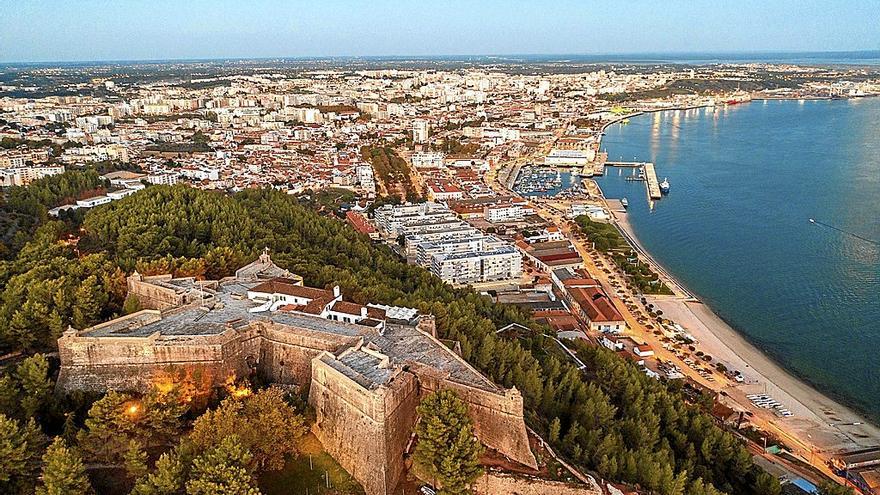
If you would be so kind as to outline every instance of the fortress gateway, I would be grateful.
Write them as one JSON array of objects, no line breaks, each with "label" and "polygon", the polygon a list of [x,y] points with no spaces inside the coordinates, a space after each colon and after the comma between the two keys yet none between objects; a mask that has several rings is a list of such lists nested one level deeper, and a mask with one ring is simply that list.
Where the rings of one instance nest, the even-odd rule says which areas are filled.
[{"label": "fortress gateway", "polygon": [[238,270],[235,276],[218,281],[197,281],[191,278],[172,279],[170,275],[147,277],[135,273],[128,278],[128,291],[147,309],[83,330],[70,329],[58,340],[61,365],[58,386],[61,391],[147,390],[170,370],[185,371],[209,386],[220,386],[231,376],[247,376],[256,372],[280,384],[293,384],[309,391],[309,401],[317,415],[314,431],[329,453],[364,486],[368,495],[391,494],[405,470],[404,455],[417,419],[416,407],[423,396],[438,389],[454,389],[468,404],[478,438],[488,447],[533,469],[538,465],[529,445],[523,415],[523,398],[517,390],[498,387],[436,339],[433,317],[408,308],[356,304],[344,301],[338,287],[328,290],[302,286],[302,278],[276,266],[265,251],[258,260]]}]

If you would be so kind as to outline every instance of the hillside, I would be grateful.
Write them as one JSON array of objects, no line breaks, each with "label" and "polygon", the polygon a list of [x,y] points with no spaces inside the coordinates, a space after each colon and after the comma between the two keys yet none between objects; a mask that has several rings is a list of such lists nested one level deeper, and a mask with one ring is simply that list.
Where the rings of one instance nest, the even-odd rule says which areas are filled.
[{"label": "hillside", "polygon": [[[577,370],[526,313],[511,306],[498,305],[468,289],[453,289],[421,268],[404,264],[388,247],[377,246],[336,219],[319,216],[283,193],[258,189],[230,195],[176,186],[157,186],[89,212],[84,219],[78,259],[72,248],[54,242],[65,233],[58,223],[45,224],[14,261],[4,265],[0,327],[0,340],[5,350],[49,348],[58,331],[69,324],[86,325],[120,312],[122,302],[118,284],[120,273],[157,265],[183,273],[214,278],[226,275],[268,246],[276,263],[303,276],[308,286],[340,285],[349,299],[415,307],[435,315],[441,337],[460,341],[463,356],[498,383],[519,389],[525,398],[528,422],[576,465],[608,479],[624,481],[662,495],[739,494],[778,495],[779,482],[753,465],[749,452],[734,437],[716,427],[709,416],[684,402],[681,393],[645,376],[613,353],[597,348],[581,348],[579,354],[588,365],[586,373]],[[513,321],[533,330],[509,340],[499,337],[494,330]]]}]

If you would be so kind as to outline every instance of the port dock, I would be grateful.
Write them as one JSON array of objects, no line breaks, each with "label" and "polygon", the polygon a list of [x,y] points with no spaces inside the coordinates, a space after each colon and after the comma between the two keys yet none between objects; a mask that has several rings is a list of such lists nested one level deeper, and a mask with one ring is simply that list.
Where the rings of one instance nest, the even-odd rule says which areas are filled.
[{"label": "port dock", "polygon": [[629,168],[639,168],[642,170],[644,177],[630,178],[626,180],[639,181],[645,181],[649,198],[653,200],[662,198],[661,192],[653,163],[649,162],[638,162],[634,161],[630,162],[622,161],[608,161],[603,165],[607,166]]},{"label": "port dock", "polygon": [[628,168],[639,168],[644,166],[647,162],[627,161],[607,161],[603,164],[606,166]]},{"label": "port dock", "polygon": [[661,192],[658,180],[655,172],[653,163],[645,163],[643,167],[645,175],[648,192],[650,199],[661,199]]}]

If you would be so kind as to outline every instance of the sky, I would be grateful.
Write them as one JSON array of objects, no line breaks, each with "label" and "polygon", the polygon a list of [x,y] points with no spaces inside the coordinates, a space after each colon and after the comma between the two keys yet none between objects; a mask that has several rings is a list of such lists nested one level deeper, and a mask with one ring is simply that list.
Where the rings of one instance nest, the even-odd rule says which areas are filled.
[{"label": "sky", "polygon": [[385,0],[284,0],[213,0],[0,0],[0,62],[74,61],[409,55],[607,54],[643,53],[848,51],[880,49],[880,0],[584,0],[580,1],[458,0],[389,1]]}]

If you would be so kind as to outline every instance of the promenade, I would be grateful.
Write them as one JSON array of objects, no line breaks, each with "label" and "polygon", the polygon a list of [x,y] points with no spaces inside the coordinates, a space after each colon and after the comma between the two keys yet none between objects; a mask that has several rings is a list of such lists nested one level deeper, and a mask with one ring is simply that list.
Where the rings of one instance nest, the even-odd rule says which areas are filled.
[{"label": "promenade", "polygon": [[[748,412],[751,423],[779,438],[804,465],[797,465],[762,452],[759,446],[754,446],[755,454],[779,465],[784,469],[817,482],[822,480],[818,472],[834,477],[826,463],[835,452],[880,445],[880,430],[849,409],[824,396],[807,384],[793,376],[752,345],[701,302],[696,296],[659,264],[639,242],[627,220],[625,208],[602,195],[597,187],[602,202],[613,215],[615,225],[644,262],[648,264],[675,293],[671,296],[645,296],[646,304],[640,303],[641,295],[629,291],[619,270],[605,255],[591,250],[573,229],[571,222],[537,201],[533,205],[537,214],[557,226],[574,245],[583,258],[585,267],[605,288],[630,328],[627,333],[652,347],[658,359],[677,363],[688,378],[718,393],[721,399],[736,410]],[[744,383],[738,383],[724,374],[713,372],[711,381],[683,363],[681,358],[665,346],[660,337],[647,327],[647,303],[663,311],[664,318],[679,324],[697,338],[699,350],[713,357],[713,363],[724,363],[727,368],[740,370],[746,378]],[[755,393],[769,394],[794,413],[792,417],[781,417],[770,410],[757,407],[746,396]],[[510,194],[505,184],[494,180],[497,168],[492,168],[486,175],[487,183],[500,192]],[[510,162],[498,166],[510,170]],[[521,156],[514,164],[528,159]],[[805,467],[811,463],[813,471]]]}]

